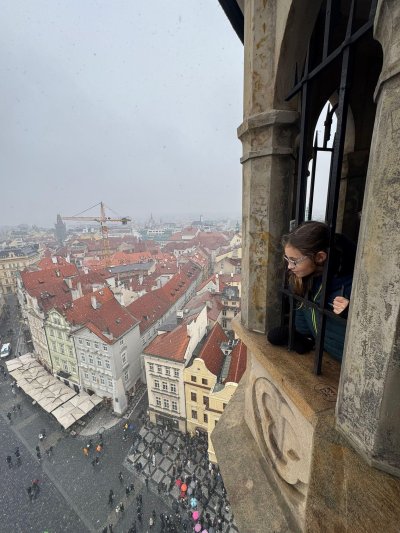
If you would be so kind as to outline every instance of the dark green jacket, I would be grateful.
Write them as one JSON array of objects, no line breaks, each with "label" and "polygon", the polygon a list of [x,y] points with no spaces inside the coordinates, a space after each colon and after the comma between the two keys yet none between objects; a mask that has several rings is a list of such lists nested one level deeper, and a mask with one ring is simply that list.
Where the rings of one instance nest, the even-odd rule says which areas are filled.
[{"label": "dark green jacket", "polygon": [[[324,344],[324,350],[336,359],[340,360],[342,359],[346,327],[346,324],[332,318],[328,317],[326,321]],[[295,320],[296,331],[304,335],[311,336],[316,339],[318,333],[319,313],[315,310],[305,304],[301,304],[296,311]],[[331,304],[336,296],[343,296],[350,300],[352,281],[352,275],[340,277],[334,277],[330,283],[328,289],[327,309],[332,310]],[[322,283],[322,277],[316,277],[313,282],[312,288],[309,294],[309,299],[318,304],[320,303]],[[347,312],[341,315],[345,316]]]}]

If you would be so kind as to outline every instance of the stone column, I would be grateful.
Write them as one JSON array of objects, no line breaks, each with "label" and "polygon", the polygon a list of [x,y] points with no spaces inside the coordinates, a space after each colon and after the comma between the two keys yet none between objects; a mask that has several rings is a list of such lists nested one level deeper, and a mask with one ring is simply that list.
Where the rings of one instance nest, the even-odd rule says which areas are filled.
[{"label": "stone column", "polygon": [[276,23],[275,2],[266,2],[262,0],[250,0],[246,2],[245,15],[244,104],[244,121],[238,129],[238,135],[243,145],[243,192],[242,201],[243,225],[242,229],[243,239],[241,312],[243,325],[252,331],[262,332],[279,323],[281,299],[279,292],[282,279],[282,262],[277,252],[282,234],[288,230],[290,216],[289,211],[290,186],[294,168],[293,147],[298,115],[295,111],[274,108],[274,90],[276,70],[274,51],[276,39]]},{"label": "stone column", "polygon": [[400,3],[396,0],[381,0],[378,4],[374,32],[383,49],[383,67],[375,94],[377,110],[371,147],[356,264],[350,313],[336,414],[338,428],[355,448],[370,464],[395,475],[400,475],[400,258],[400,106]]}]

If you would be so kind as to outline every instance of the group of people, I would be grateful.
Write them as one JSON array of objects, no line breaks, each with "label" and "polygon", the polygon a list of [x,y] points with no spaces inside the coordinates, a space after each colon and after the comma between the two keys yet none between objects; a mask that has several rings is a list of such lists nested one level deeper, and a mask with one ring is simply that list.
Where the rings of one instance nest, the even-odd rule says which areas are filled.
[{"label": "group of people", "polygon": [[[157,435],[149,442],[138,433],[133,438],[132,452],[136,454],[135,468],[138,473],[143,475],[147,488],[157,460],[162,461],[166,456],[173,462],[170,472],[172,476],[167,484],[163,479],[156,486],[158,494],[161,498],[167,498],[168,504],[172,506],[173,513],[160,516],[159,531],[163,533],[172,533],[184,531],[190,531],[193,524],[193,501],[197,501],[195,509],[202,510],[200,514],[200,522],[205,530],[210,527],[210,531],[223,531],[232,518],[226,493],[218,466],[208,461],[208,440],[206,434],[196,430],[193,435],[189,433],[183,434],[178,432],[175,444],[171,445],[171,429],[166,427],[155,427],[148,419],[144,426]],[[171,496],[175,484],[180,489],[179,497],[171,502]],[[143,467],[141,456],[146,460]],[[185,491],[180,490],[185,484]]]}]

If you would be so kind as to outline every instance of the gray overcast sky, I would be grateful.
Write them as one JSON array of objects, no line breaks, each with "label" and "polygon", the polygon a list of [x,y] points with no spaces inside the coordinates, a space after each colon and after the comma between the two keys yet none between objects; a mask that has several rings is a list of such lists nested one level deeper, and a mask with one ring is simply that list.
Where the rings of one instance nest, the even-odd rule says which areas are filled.
[{"label": "gray overcast sky", "polygon": [[50,226],[55,222],[56,214],[73,215],[102,200],[120,214],[142,219],[152,213],[156,216],[191,213],[195,215],[239,214],[241,209],[241,145],[235,135],[242,116],[243,47],[216,0],[46,0],[0,0],[2,17],[0,23],[0,104],[2,125],[0,135],[0,167],[2,187],[0,225],[26,223]]}]

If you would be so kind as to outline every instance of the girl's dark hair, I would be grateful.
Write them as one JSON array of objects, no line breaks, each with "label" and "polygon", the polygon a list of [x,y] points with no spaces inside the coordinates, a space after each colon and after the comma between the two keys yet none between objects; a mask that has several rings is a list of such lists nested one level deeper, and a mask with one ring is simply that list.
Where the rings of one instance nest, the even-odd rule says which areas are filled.
[{"label": "girl's dark hair", "polygon": [[[313,260],[316,253],[322,251],[328,253],[330,232],[328,225],[322,222],[314,221],[308,221],[301,224],[290,233],[282,236],[282,243],[283,247],[289,245],[297,249],[304,255],[309,257]],[[334,239],[334,248],[332,260],[332,272],[334,276],[343,276],[353,274],[356,250],[356,245],[345,236],[341,234],[335,234]],[[307,290],[311,288],[312,282],[314,276],[322,273],[324,265],[317,265],[314,274],[304,278],[297,278],[291,270],[289,273],[289,282],[295,293],[304,296]]]},{"label": "girl's dark hair", "polygon": [[[299,250],[305,256],[307,256],[314,261],[315,254],[320,251],[328,252],[330,232],[328,225],[322,222],[314,221],[308,221],[301,224],[290,233],[283,236],[282,241],[283,247],[289,245]],[[307,290],[311,288],[313,274],[305,278],[298,278],[291,270],[289,273],[289,282],[295,293],[304,296]],[[323,265],[316,265],[315,274],[320,274],[323,269]]]}]

